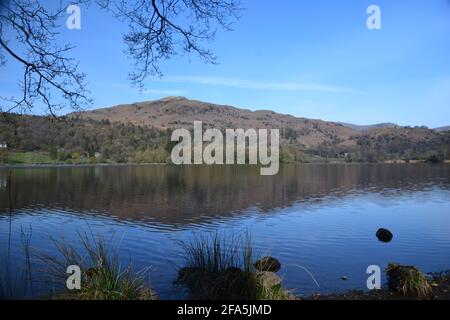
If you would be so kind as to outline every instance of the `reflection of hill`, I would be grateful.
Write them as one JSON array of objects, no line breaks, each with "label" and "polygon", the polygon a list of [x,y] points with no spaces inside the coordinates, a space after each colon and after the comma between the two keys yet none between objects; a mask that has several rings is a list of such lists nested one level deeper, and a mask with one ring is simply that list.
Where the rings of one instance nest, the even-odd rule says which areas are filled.
[{"label": "reflection of hill", "polygon": [[[77,211],[96,211],[116,216],[120,219],[141,220],[152,219],[169,224],[188,223],[190,219],[224,216],[228,216],[251,207],[257,207],[264,211],[279,207],[289,206],[295,201],[318,201],[325,196],[334,196],[338,197],[369,189],[373,192],[384,192],[389,189],[405,192],[424,189],[435,183],[448,187],[450,183],[450,166],[414,165],[358,165],[322,165],[282,166],[277,176],[260,176],[258,167],[221,166],[217,167],[194,166],[190,167],[155,166],[138,166],[13,169],[12,178],[12,188],[14,207],[21,208],[33,206],[62,207]],[[6,189],[0,189],[0,208],[8,208]],[[0,171],[1,178],[6,175],[5,170]]]}]

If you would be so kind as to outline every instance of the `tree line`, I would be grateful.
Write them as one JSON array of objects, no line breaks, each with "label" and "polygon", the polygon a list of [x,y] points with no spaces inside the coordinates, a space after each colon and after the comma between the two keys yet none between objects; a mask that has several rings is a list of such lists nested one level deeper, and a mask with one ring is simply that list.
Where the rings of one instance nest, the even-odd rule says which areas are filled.
[{"label": "tree line", "polygon": [[77,162],[82,159],[92,162],[111,162],[120,163],[133,162],[137,163],[146,162],[166,162],[169,154],[167,143],[170,139],[170,132],[147,126],[138,126],[131,124],[112,123],[107,120],[98,121],[89,119],[59,118],[17,115],[10,115],[8,121],[0,121],[0,141],[8,146],[8,151],[37,152],[47,153],[52,159],[58,162]]},{"label": "tree line", "polygon": [[[171,129],[163,129],[150,126],[118,123],[105,120],[80,119],[73,117],[65,117],[59,118],[27,115],[9,114],[6,119],[0,120],[0,145],[7,145],[7,149],[0,148],[0,162],[14,162],[13,158],[6,155],[12,152],[35,152],[45,154],[54,162],[69,163],[87,162],[92,163],[106,162],[119,163],[164,163],[170,161],[170,152],[175,143],[170,141]],[[433,162],[441,162],[449,159],[450,131],[442,132],[427,131],[420,139],[414,138],[407,131],[394,131],[376,135],[367,133],[362,133],[351,137],[353,144],[342,144],[340,139],[331,139],[324,141],[316,146],[307,148],[301,145],[301,134],[290,128],[282,128],[281,137],[280,162],[308,162],[317,159],[323,161],[329,159],[338,159],[348,162],[380,162],[388,160],[417,160]]]}]

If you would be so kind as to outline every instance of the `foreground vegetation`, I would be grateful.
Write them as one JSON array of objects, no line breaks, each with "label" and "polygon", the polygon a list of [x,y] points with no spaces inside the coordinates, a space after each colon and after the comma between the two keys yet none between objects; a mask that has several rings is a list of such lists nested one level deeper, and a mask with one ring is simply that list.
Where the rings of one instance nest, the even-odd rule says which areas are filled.
[{"label": "foreground vegetation", "polygon": [[252,244],[249,235],[228,237],[216,235],[194,238],[190,243],[181,243],[185,253],[185,266],[179,270],[178,282],[188,288],[191,299],[210,300],[283,300],[294,298],[291,294],[281,286],[281,279],[272,272],[268,271],[257,270],[254,265]]},{"label": "foreground vegetation", "polygon": [[[29,289],[35,285],[36,279],[46,288],[44,297],[52,299],[99,300],[152,300],[157,299],[156,293],[150,289],[147,279],[148,268],[134,273],[131,262],[121,267],[116,250],[108,246],[106,241],[102,238],[80,234],[81,246],[76,247],[61,240],[52,239],[57,251],[51,255],[43,252],[36,252],[31,255],[30,244],[31,235],[24,234],[24,270],[20,277],[4,277],[12,274],[4,270],[12,271],[10,260],[3,260],[4,269],[0,274],[0,298],[38,298],[43,296],[30,294]],[[292,295],[281,286],[281,279],[272,272],[257,270],[253,264],[253,248],[249,237],[220,237],[216,234],[210,237],[196,238],[191,242],[182,244],[185,254],[186,267],[180,269],[177,283],[188,288],[190,299],[213,300],[219,299],[260,300],[278,300],[293,299]],[[67,267],[74,265],[79,266],[81,270],[81,284],[79,289],[67,290],[66,283],[68,278]],[[39,270],[32,270],[38,260]],[[49,295],[49,288],[54,292]]]},{"label": "foreground vegetation", "polygon": [[[7,298],[35,298],[32,288],[38,284],[45,287],[47,292],[44,297],[52,299],[77,300],[152,300],[157,298],[156,294],[149,288],[147,279],[148,268],[135,273],[131,263],[121,266],[117,252],[114,248],[109,247],[103,238],[85,234],[80,234],[80,250],[62,240],[52,239],[56,249],[56,254],[51,255],[44,252],[37,251],[32,253],[30,242],[31,235],[22,234],[25,240],[23,249],[25,254],[23,272],[17,277],[13,276],[9,260],[4,259],[0,280],[0,297]],[[74,265],[79,266],[81,273],[81,284],[79,289],[68,290],[66,283],[68,278],[67,267]],[[54,292],[48,297],[49,288]],[[41,267],[33,269],[37,265]]]},{"label": "foreground vegetation", "polygon": [[[45,255],[41,255],[42,260],[48,265],[46,271],[51,278],[59,282],[65,283],[65,279],[67,278],[66,269],[68,265],[78,265],[82,273],[81,279],[83,279],[80,289],[70,293],[64,292],[56,296],[55,298],[89,300],[148,300],[155,299],[156,295],[146,284],[146,274],[148,270],[142,270],[138,272],[134,272],[131,262],[122,268],[116,251],[112,248],[108,248],[106,243],[103,238],[97,238],[85,234],[80,236],[80,239],[84,253],[82,254],[71,245],[63,244],[55,240],[55,244],[62,258],[59,260],[51,256]],[[62,279],[58,278],[63,275]]]},{"label": "foreground vegetation", "polygon": [[[23,272],[17,277],[11,277],[12,266],[2,257],[2,269],[0,273],[0,298],[38,298],[43,296],[35,296],[16,290],[19,286],[30,289],[36,284],[37,272],[40,276],[40,282],[45,284],[47,288],[53,288],[53,293],[44,297],[54,299],[98,300],[152,300],[157,299],[156,293],[150,289],[147,279],[148,268],[134,273],[131,262],[121,267],[116,250],[108,246],[105,239],[84,234],[80,236],[81,245],[79,249],[60,240],[53,240],[57,250],[55,256],[39,252],[33,255],[30,245],[31,234],[27,234],[22,231],[23,248],[25,257]],[[181,243],[185,257],[185,266],[180,268],[176,284],[187,288],[189,299],[208,300],[287,300],[298,299],[282,286],[282,280],[275,274],[281,266],[275,258],[267,257],[255,261],[252,243],[250,236],[222,236],[215,234],[211,236],[197,237],[189,242]],[[387,268],[388,286],[378,290],[366,291],[350,291],[344,293],[323,295],[317,294],[305,299],[348,300],[425,299],[450,299],[450,272],[423,275],[416,267],[390,264]],[[79,290],[67,290],[65,285],[68,276],[66,272],[69,265],[78,265],[81,270],[81,286]],[[33,270],[34,259],[38,259],[44,267],[39,270]]]}]

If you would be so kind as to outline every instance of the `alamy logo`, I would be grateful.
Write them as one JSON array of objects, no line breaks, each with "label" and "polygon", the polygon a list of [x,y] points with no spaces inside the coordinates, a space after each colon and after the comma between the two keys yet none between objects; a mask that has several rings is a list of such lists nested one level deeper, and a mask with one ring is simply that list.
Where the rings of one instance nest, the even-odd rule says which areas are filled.
[{"label": "alamy logo", "polygon": [[81,270],[79,266],[77,265],[71,265],[67,267],[66,272],[66,273],[71,275],[66,279],[66,287],[70,290],[72,290],[77,289],[77,290],[81,289]]},{"label": "alamy logo", "polygon": [[377,5],[370,5],[367,9],[367,14],[371,15],[367,18],[366,26],[367,25],[368,30],[379,30],[382,28],[381,23],[381,8]]},{"label": "alamy logo", "polygon": [[67,18],[66,23],[67,28],[71,30],[76,29],[78,30],[81,29],[81,11],[79,6],[75,5],[69,5],[66,10],[66,14],[67,13],[71,15]]},{"label": "alamy logo", "polygon": [[368,289],[371,290],[376,289],[380,289],[381,287],[381,270],[379,266],[377,265],[371,265],[367,267],[366,273],[371,275],[367,278],[366,284]]},{"label": "alamy logo", "polygon": [[[260,170],[260,175],[274,175],[278,173],[279,167],[279,129],[270,129],[270,155],[268,148],[268,138],[269,134],[267,129],[225,129],[225,162],[224,159],[224,140],[223,133],[218,129],[208,129],[203,132],[202,121],[194,121],[194,136],[192,144],[191,132],[186,129],[177,129],[172,132],[171,141],[180,142],[172,148],[171,155],[171,159],[173,163],[178,165],[183,164],[246,164],[247,154],[249,164],[259,164],[263,166]],[[210,142],[204,147],[202,142]]]}]

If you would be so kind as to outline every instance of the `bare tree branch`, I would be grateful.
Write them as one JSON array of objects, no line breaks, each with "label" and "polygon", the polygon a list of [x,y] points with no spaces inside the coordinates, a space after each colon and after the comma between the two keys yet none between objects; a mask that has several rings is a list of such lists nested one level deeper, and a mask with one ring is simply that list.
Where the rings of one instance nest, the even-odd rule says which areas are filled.
[{"label": "bare tree branch", "polygon": [[[68,106],[74,110],[79,110],[91,103],[86,86],[86,75],[78,71],[78,62],[68,56],[73,47],[70,43],[58,47],[56,39],[59,27],[58,22],[65,16],[68,3],[61,3],[53,9],[43,5],[39,0],[11,0],[0,3],[0,67],[7,61],[12,60],[23,66],[23,78],[18,82],[22,93],[20,97],[3,97],[3,103],[0,107],[1,112],[30,112],[38,102],[43,103],[50,114],[54,116],[59,109]],[[238,0],[77,0],[69,3],[87,6],[94,3],[128,25],[129,30],[124,36],[124,41],[127,46],[127,54],[134,59],[134,69],[130,74],[131,83],[142,88],[144,82],[149,76],[162,75],[159,66],[160,62],[180,53],[185,54],[196,54],[208,63],[216,63],[216,56],[202,44],[214,40],[217,26],[231,31],[231,23],[238,18],[240,10]]]},{"label": "bare tree branch", "polygon": [[110,0],[98,0],[98,4],[103,8],[111,12],[120,20],[128,24],[129,30],[124,36],[124,41],[127,46],[127,53],[135,60],[134,69],[130,74],[130,78],[133,84],[142,88],[144,80],[150,76],[162,76],[159,66],[160,60],[166,60],[177,54],[196,54],[207,63],[216,63],[216,58],[212,51],[203,46],[204,42],[208,43],[215,39],[217,25],[227,30],[231,30],[231,23],[238,19],[241,11],[239,0],[139,0],[131,1],[123,0],[116,2],[112,6]]},{"label": "bare tree branch", "polygon": [[[12,0],[0,3],[0,47],[3,57],[7,57],[22,65],[23,69],[23,79],[18,83],[23,94],[19,97],[3,97],[1,112],[28,112],[39,102],[43,103],[50,114],[55,116],[57,111],[67,105],[74,109],[79,109],[91,102],[87,95],[85,79],[85,74],[78,71],[78,63],[73,59],[65,55],[74,47],[68,44],[61,47],[56,45],[56,39],[58,26],[57,21],[65,12],[65,8],[58,8],[51,11],[43,6],[37,1],[20,0]],[[14,38],[7,39],[7,32],[14,35]],[[60,95],[55,99],[53,94]]]}]

